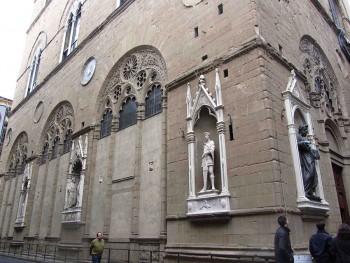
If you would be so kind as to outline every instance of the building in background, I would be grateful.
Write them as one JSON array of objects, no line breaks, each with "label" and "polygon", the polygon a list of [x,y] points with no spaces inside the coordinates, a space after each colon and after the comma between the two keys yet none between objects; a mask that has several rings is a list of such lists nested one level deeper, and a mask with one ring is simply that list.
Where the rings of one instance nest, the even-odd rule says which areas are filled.
[{"label": "building in background", "polygon": [[4,143],[6,143],[5,140],[7,130],[8,120],[8,114],[10,113],[12,102],[12,100],[5,98],[0,96],[0,157]]},{"label": "building in background", "polygon": [[230,258],[241,258],[249,262],[274,258],[273,240],[279,214],[288,214],[293,248],[300,254],[308,254],[308,242],[316,221],[325,220],[329,231],[334,234],[341,222],[349,222],[350,184],[349,118],[350,100],[350,38],[349,7],[346,1],[228,0],[169,0],[159,1],[81,0],[53,1],[35,0],[34,19],[30,26],[8,127],[12,132],[1,154],[0,181],[0,237],[5,246],[19,252],[18,246],[29,251],[33,244],[49,245],[42,250],[74,257],[88,257],[88,245],[98,231],[102,232],[111,251],[103,255],[115,261],[127,260],[128,255],[136,262],[156,261],[161,262],[199,262],[213,258],[218,261]]}]

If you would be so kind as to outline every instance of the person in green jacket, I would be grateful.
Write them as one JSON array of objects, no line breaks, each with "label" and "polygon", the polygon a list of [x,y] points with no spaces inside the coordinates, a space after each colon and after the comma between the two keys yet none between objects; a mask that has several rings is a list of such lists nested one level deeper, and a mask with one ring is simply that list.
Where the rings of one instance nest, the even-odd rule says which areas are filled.
[{"label": "person in green jacket", "polygon": [[102,234],[101,232],[97,232],[97,238],[92,241],[90,247],[90,254],[92,257],[92,262],[95,263],[100,263],[101,261],[102,256],[104,248],[105,242],[102,238]]}]

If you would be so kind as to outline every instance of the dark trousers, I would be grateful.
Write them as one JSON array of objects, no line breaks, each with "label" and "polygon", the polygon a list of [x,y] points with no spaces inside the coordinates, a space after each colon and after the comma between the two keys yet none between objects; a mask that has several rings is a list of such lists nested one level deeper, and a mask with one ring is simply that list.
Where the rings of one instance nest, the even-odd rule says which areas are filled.
[{"label": "dark trousers", "polygon": [[103,257],[96,255],[92,255],[92,262],[95,263],[100,263],[101,262],[101,258]]}]

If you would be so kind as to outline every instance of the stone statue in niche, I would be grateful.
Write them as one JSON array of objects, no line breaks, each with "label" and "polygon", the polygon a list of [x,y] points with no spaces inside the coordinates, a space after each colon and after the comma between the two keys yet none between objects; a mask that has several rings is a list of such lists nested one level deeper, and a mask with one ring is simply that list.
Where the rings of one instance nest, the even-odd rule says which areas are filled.
[{"label": "stone statue in niche", "polygon": [[206,141],[204,144],[203,149],[202,159],[203,179],[203,187],[200,193],[207,191],[207,182],[208,176],[209,176],[211,184],[211,190],[215,190],[214,181],[215,178],[214,173],[214,154],[215,146],[214,141],[210,139],[210,133],[206,132],[204,134]]},{"label": "stone statue in niche", "polygon": [[297,136],[297,140],[299,152],[301,167],[303,179],[305,196],[310,200],[321,201],[320,197],[316,196],[315,193],[318,182],[316,167],[316,160],[320,160],[320,155],[318,149],[314,149],[311,147],[311,143],[306,136],[307,136],[308,132],[308,124],[304,124],[299,126],[299,130]]},{"label": "stone statue in niche", "polygon": [[18,210],[17,217],[16,221],[22,221],[24,216],[25,208],[25,204],[27,196],[27,194],[29,187],[29,179],[26,175],[22,186],[22,192],[21,190],[19,205]]},{"label": "stone statue in niche", "polygon": [[75,183],[76,181],[75,177],[72,177],[67,179],[66,194],[66,207],[64,208],[71,208],[76,206],[77,202],[77,188]]}]

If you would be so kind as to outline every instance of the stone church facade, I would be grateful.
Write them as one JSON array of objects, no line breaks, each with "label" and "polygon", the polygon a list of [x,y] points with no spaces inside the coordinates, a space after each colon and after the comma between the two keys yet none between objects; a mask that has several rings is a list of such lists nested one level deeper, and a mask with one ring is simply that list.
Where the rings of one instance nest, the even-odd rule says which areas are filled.
[{"label": "stone church facade", "polygon": [[[217,259],[238,256],[252,261],[273,258],[273,240],[279,215],[286,214],[290,222],[292,244],[297,253],[308,254],[308,239],[315,230],[315,221],[325,220],[328,231],[334,234],[341,222],[349,223],[350,185],[349,117],[350,101],[350,8],[347,1],[330,1],[245,0],[236,1],[178,0],[151,1],[135,0],[68,0],[64,1],[36,0],[17,85],[0,164],[0,240],[18,246],[37,243],[57,245],[60,251],[88,253],[86,247],[99,230],[104,234],[109,248],[163,251],[158,261],[176,261],[201,262],[211,256]],[[305,193],[305,184],[298,130],[301,125],[307,125],[307,145],[319,153],[319,159],[314,162],[316,186],[312,188],[314,198]],[[141,252],[137,260],[144,262],[147,257]],[[114,260],[122,259],[120,254],[114,254]]]}]

